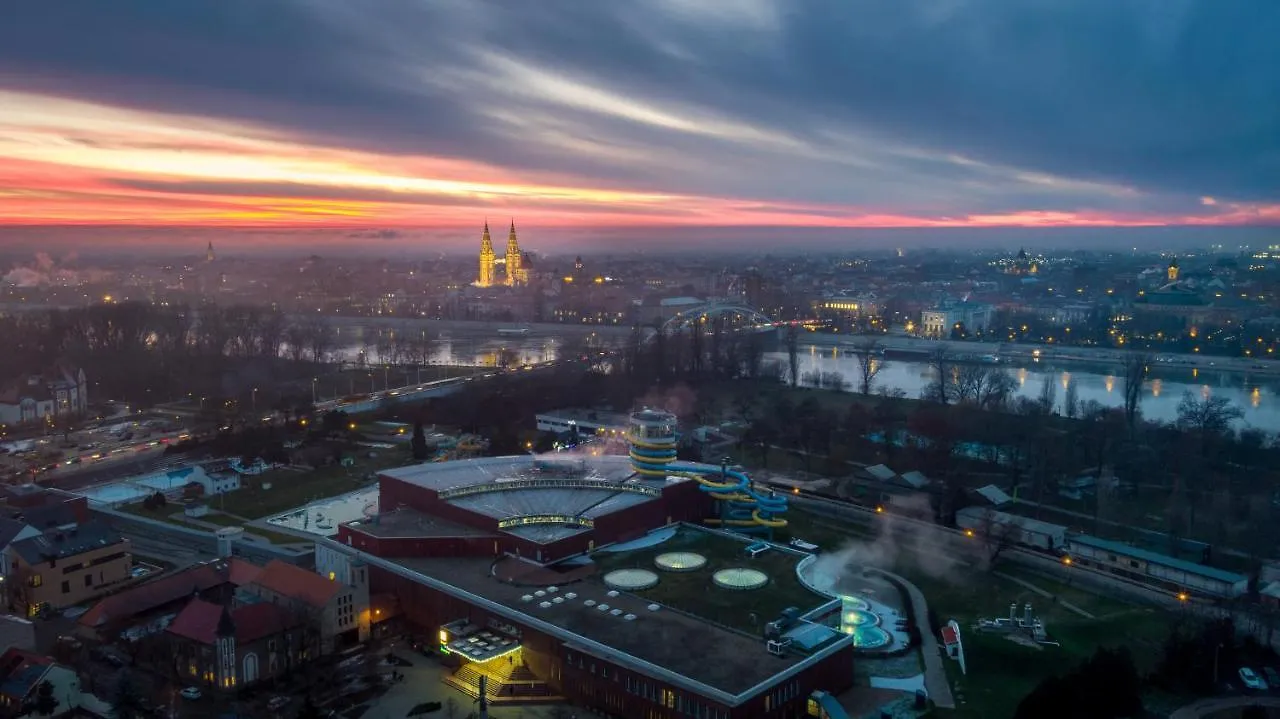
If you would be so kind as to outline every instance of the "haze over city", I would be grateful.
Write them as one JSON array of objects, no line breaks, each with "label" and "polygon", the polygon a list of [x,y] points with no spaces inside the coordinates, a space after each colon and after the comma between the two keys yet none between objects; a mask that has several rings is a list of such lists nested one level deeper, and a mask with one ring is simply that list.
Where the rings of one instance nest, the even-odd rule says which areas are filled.
[{"label": "haze over city", "polygon": [[1280,2],[1239,0],[28,0],[0,11],[0,718],[566,719],[1275,719],[1280,703]]},{"label": "haze over city", "polygon": [[[316,228],[319,243],[460,249],[484,219],[517,218],[541,250],[583,245],[595,231],[616,247],[719,245],[740,235],[759,247],[781,239],[815,245],[981,243],[981,234],[936,229],[1030,228],[1027,238],[1060,244],[1102,244],[1131,227],[1246,228],[1198,233],[1131,233],[1134,239],[1244,243],[1268,236],[1255,227],[1280,224],[1280,91],[1272,77],[1279,62],[1280,7],[1196,2],[789,3],[759,0],[720,4],[665,0],[630,3],[364,2],[236,2],[35,3],[0,25],[0,199],[0,242],[93,246],[112,241],[169,244],[180,237],[153,228]],[[245,246],[304,244],[307,236],[288,232],[239,237]],[[119,227],[115,232],[35,232],[31,227]],[[1115,228],[1113,232],[1044,232],[1057,228]]]}]

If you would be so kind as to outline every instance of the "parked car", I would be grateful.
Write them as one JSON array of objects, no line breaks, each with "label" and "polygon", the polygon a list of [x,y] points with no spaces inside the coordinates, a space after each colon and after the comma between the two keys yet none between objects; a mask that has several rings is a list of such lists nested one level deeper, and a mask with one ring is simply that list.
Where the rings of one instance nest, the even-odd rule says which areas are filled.
[{"label": "parked car", "polygon": [[1270,666],[1265,666],[1262,671],[1266,683],[1271,687],[1280,688],[1280,672]]},{"label": "parked car", "polygon": [[1252,669],[1248,667],[1241,667],[1238,672],[1240,678],[1246,689],[1261,691],[1265,691],[1268,687],[1265,681]]},{"label": "parked car", "polygon": [[269,710],[276,711],[284,707],[291,701],[289,697],[283,696],[275,696],[268,701],[267,706]]},{"label": "parked car", "polygon": [[180,693],[184,699],[193,700],[199,700],[202,696],[202,692],[197,687],[185,687]]}]

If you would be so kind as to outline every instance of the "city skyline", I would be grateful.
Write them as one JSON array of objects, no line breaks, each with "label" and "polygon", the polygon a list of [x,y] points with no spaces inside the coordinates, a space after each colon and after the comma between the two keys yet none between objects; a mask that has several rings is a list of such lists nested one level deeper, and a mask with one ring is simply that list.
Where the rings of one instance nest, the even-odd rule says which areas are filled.
[{"label": "city skyline", "polygon": [[64,23],[69,6],[29,6],[0,33],[0,226],[119,226],[121,239],[134,227],[324,229],[334,244],[379,239],[392,246],[414,237],[453,251],[473,242],[482,219],[515,217],[535,248],[555,249],[553,228],[572,236],[606,228],[621,236],[712,242],[720,228],[776,239],[790,232],[836,241],[854,231],[919,230],[940,238],[943,230],[1274,226],[1280,223],[1280,98],[1273,78],[1280,56],[1273,42],[1280,11],[1256,7],[1247,15],[1209,2],[996,4],[792,5],[764,0],[711,9],[675,0],[637,4],[501,6],[491,3],[405,3],[377,8],[319,2],[71,5],[84,22]]}]

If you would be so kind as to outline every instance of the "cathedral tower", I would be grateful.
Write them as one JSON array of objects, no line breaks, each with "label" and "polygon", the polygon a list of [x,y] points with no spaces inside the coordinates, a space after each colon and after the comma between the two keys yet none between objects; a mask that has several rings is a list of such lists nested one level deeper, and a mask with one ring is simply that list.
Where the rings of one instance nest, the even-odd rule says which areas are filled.
[{"label": "cathedral tower", "polygon": [[495,255],[488,225],[486,220],[484,227],[479,258],[479,274],[476,285],[480,287],[490,287],[494,285],[495,277]]},{"label": "cathedral tower", "polygon": [[506,250],[505,259],[506,285],[511,286],[521,286],[527,284],[527,271],[523,266],[523,257],[519,247],[513,219],[510,226]]},{"label": "cathedral tower", "polygon": [[215,253],[213,245],[211,240],[207,244],[206,258],[206,262],[213,262],[215,259]]},{"label": "cathedral tower", "polygon": [[1177,282],[1179,275],[1179,266],[1176,257],[1171,259],[1171,260],[1167,268],[1167,279],[1169,283]]}]

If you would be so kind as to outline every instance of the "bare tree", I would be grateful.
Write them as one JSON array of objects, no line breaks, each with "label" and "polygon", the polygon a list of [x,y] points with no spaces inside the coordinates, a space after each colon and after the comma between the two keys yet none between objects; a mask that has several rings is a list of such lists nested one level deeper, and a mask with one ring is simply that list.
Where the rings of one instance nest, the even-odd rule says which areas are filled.
[{"label": "bare tree", "polygon": [[883,348],[877,338],[864,338],[855,342],[851,351],[857,361],[858,373],[856,379],[858,390],[862,395],[869,395],[876,376],[884,369]]},{"label": "bare tree", "polygon": [[794,387],[798,386],[799,380],[798,348],[798,333],[795,325],[791,324],[788,328],[786,336],[786,345],[788,360],[788,370],[791,386]]},{"label": "bare tree", "polygon": [[1074,379],[1069,379],[1065,392],[1062,415],[1070,419],[1074,419],[1080,412],[1080,407],[1077,384]]},{"label": "bare tree", "polygon": [[985,550],[984,558],[987,568],[993,568],[1001,554],[1007,549],[1015,545],[1021,537],[1022,531],[1022,526],[1020,521],[1012,515],[1002,515],[994,510],[988,508],[983,514],[978,531]]},{"label": "bare tree", "polygon": [[1136,351],[1130,353],[1125,359],[1123,365],[1123,376],[1124,410],[1126,422],[1131,433],[1135,429],[1140,407],[1142,395],[1142,387],[1148,372],[1151,359],[1150,355]]},{"label": "bare tree", "polygon": [[932,400],[944,405],[949,404],[953,397],[953,390],[955,382],[956,362],[954,357],[945,345],[940,345],[928,355],[928,363],[934,374],[934,380],[927,385],[922,395],[923,399]]},{"label": "bare tree", "polygon": [[1052,414],[1056,405],[1056,381],[1052,375],[1045,375],[1038,400],[1046,414]]},{"label": "bare tree", "polygon": [[1192,391],[1185,391],[1177,409],[1178,416],[1177,423],[1178,427],[1197,436],[1200,443],[1202,456],[1207,454],[1209,447],[1214,441],[1222,438],[1231,432],[1233,422],[1243,417],[1243,412],[1224,397],[1205,396],[1198,399]]}]

